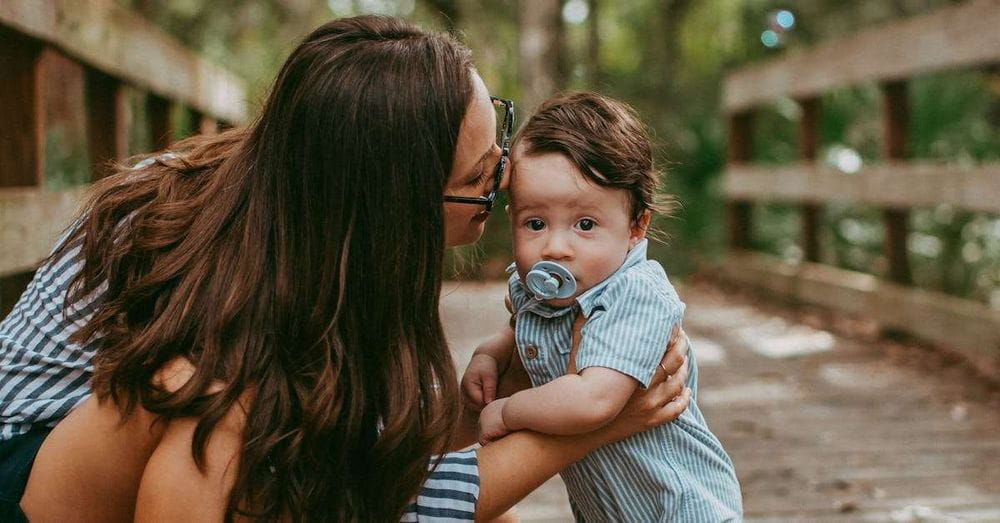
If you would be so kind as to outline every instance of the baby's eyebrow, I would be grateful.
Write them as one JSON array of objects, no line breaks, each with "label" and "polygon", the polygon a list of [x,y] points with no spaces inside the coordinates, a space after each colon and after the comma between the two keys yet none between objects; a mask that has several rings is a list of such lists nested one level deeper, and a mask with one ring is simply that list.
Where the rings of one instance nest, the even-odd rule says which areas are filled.
[{"label": "baby's eyebrow", "polygon": [[544,205],[534,203],[526,204],[518,204],[512,201],[510,205],[512,212],[529,212],[544,208]]}]

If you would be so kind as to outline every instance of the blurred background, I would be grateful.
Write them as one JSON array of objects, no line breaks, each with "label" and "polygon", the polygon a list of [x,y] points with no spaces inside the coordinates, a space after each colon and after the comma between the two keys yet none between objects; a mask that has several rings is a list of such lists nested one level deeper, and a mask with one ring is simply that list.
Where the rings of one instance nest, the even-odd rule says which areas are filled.
[{"label": "blurred background", "polygon": [[[680,285],[687,308],[684,323],[700,367],[699,404],[737,465],[749,521],[1000,521],[1000,259],[1000,8],[1000,0],[279,0],[0,0],[0,67],[6,82],[0,97],[0,318],[11,308],[75,211],[87,185],[106,173],[105,162],[160,150],[179,138],[253,120],[283,59],[309,31],[331,18],[368,13],[399,15],[427,28],[451,32],[473,49],[475,62],[493,94],[514,99],[522,123],[539,101],[562,90],[594,90],[632,104],[651,130],[665,190],[680,202],[673,215],[656,218],[667,239],[649,249]],[[505,324],[503,269],[511,259],[509,221],[502,210],[490,217],[482,242],[449,252],[441,315],[459,368],[491,328]],[[563,490],[556,478],[519,506],[525,520],[571,521]]]},{"label": "blurred background", "polygon": [[[719,111],[723,74],[736,68],[879,24],[923,14],[958,2],[946,0],[632,0],[624,3],[605,0],[246,0],[241,2],[197,0],[118,0],[207,59],[242,77],[248,93],[248,116],[252,118],[283,59],[306,33],[329,18],[366,13],[383,13],[404,17],[426,27],[454,32],[475,51],[475,61],[492,92],[516,100],[521,122],[540,98],[560,90],[589,89],[625,100],[637,109],[653,133],[666,188],[681,203],[673,217],[661,217],[658,225],[668,233],[668,243],[652,246],[652,253],[676,276],[712,266],[725,249],[724,210],[720,179],[725,160],[726,120]],[[985,163],[1000,157],[1000,73],[995,67],[917,77],[910,84],[909,156],[913,159],[945,159],[953,163]],[[915,285],[1000,307],[1000,218],[941,205],[912,211],[908,248]],[[819,161],[830,167],[850,174],[879,159],[879,87],[871,85],[826,92],[821,99]],[[835,204],[827,206],[821,221],[822,263],[874,274],[884,273],[883,230],[878,209],[856,204]],[[89,173],[82,99],[53,80],[46,87],[45,171],[48,185],[65,186],[86,182]],[[752,160],[763,164],[789,163],[797,158],[796,131],[802,110],[790,99],[780,99],[758,110]],[[491,218],[483,242],[449,256],[450,277],[466,279],[498,278],[510,257],[508,223],[502,211]],[[795,263],[803,258],[798,214],[793,206],[762,204],[753,207],[752,247]],[[147,152],[153,148],[145,120],[144,93],[133,91],[128,152]],[[176,136],[183,136],[194,124],[182,112],[172,119]]]}]

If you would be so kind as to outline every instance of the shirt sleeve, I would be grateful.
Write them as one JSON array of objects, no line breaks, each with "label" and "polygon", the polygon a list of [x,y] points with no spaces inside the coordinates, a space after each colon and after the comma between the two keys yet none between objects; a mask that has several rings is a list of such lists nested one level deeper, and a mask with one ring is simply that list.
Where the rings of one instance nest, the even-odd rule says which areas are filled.
[{"label": "shirt sleeve", "polygon": [[[448,453],[441,457],[413,503],[408,506],[401,519],[404,522],[442,522],[475,521],[475,510],[479,494],[479,478],[478,463],[475,450],[468,451]],[[432,468],[436,460],[431,459]]]},{"label": "shirt sleeve", "polygon": [[684,304],[666,288],[670,285],[644,274],[633,277],[624,279],[605,291],[601,305],[602,310],[595,309],[581,330],[581,339],[576,361],[579,371],[589,367],[606,367],[630,376],[637,380],[646,389],[662,357],[674,326],[680,323],[683,315]]}]

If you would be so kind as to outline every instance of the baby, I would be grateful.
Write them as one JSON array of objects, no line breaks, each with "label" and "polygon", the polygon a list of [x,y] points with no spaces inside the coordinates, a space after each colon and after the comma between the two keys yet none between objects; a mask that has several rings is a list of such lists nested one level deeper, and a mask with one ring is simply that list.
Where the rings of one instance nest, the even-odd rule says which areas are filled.
[{"label": "baby", "polygon": [[[652,212],[663,209],[656,201],[659,175],[653,167],[650,143],[642,125],[628,106],[596,94],[580,93],[551,100],[543,104],[514,139],[509,211],[513,227],[514,264],[508,268],[512,326],[478,347],[462,381],[467,398],[480,408],[480,441],[485,445],[509,432],[524,429],[553,434],[572,434],[592,431],[614,419],[637,388],[648,386],[674,326],[680,325],[684,308],[660,264],[646,258],[646,235]],[[730,521],[742,518],[741,491],[730,459],[708,427],[692,394],[689,408],[675,421],[597,450],[562,472],[577,521]],[[516,347],[533,387],[494,401],[496,377],[505,370]],[[696,392],[697,370],[692,352],[687,386]],[[586,319],[574,349],[574,322],[579,314]]]}]

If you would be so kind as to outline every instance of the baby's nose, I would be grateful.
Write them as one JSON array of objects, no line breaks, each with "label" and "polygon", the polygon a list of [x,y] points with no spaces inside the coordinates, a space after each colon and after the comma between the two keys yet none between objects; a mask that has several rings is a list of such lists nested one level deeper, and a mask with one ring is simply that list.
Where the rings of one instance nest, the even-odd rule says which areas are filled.
[{"label": "baby's nose", "polygon": [[563,260],[572,258],[573,252],[571,245],[561,234],[552,234],[546,244],[541,254],[544,260]]}]

